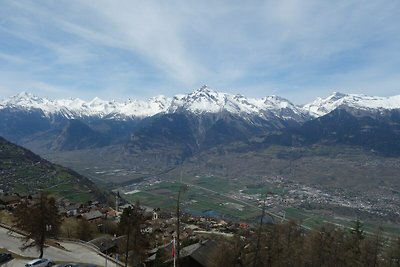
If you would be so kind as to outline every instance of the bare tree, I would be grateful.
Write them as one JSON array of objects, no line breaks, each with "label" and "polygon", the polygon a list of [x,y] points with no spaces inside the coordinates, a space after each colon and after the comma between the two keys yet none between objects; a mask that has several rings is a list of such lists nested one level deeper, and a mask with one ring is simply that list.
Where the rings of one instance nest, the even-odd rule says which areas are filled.
[{"label": "bare tree", "polygon": [[263,202],[262,211],[262,215],[261,215],[259,227],[257,235],[257,239],[255,253],[253,263],[253,267],[256,267],[258,264],[258,259],[260,248],[260,243],[261,235],[263,224],[263,220],[265,215],[266,201],[266,196]]},{"label": "bare tree", "polygon": [[[124,209],[121,218],[118,228],[120,234],[126,234],[125,255],[125,266],[127,266],[128,262],[132,262],[134,266],[141,263],[149,246],[149,239],[146,233],[142,231],[142,226],[145,221],[144,210],[140,208],[139,203],[137,203],[132,207]],[[129,256],[130,251],[133,253]]]},{"label": "bare tree", "polygon": [[244,247],[246,243],[240,236],[236,235],[232,238],[228,238],[222,237],[223,238],[213,237],[213,238],[218,244],[210,253],[207,260],[208,266],[213,267],[227,266],[234,267],[239,267],[244,266],[244,262],[246,262],[244,250]]},{"label": "bare tree", "polygon": [[82,240],[87,241],[91,240],[94,236],[94,231],[91,223],[87,221],[88,220],[81,218],[83,219],[79,219],[76,229],[76,233],[78,238]]},{"label": "bare tree", "polygon": [[15,212],[14,227],[15,227],[26,232],[26,236],[23,237],[24,242],[23,249],[36,246],[40,253],[39,258],[43,257],[44,246],[47,239],[58,235],[61,222],[61,217],[59,214],[57,206],[54,198],[50,197],[43,193],[40,193],[39,198],[31,204],[24,202],[17,207]]},{"label": "bare tree", "polygon": [[182,184],[179,189],[176,208],[177,219],[176,232],[177,236],[176,245],[176,253],[177,263],[177,267],[179,267],[180,251],[180,202],[181,194],[185,193],[187,191],[188,187],[186,184]]}]

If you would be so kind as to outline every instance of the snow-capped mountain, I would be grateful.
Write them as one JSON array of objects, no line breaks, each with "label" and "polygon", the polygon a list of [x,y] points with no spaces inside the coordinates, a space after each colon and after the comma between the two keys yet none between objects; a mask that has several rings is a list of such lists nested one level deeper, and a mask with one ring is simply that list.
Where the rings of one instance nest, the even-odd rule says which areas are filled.
[{"label": "snow-capped mountain", "polygon": [[192,93],[177,95],[171,98],[160,96],[151,98],[146,101],[131,99],[124,102],[108,101],[96,98],[88,102],[80,99],[54,100],[38,97],[25,92],[4,100],[0,101],[0,136],[44,155],[69,151],[89,151],[93,149],[111,149],[118,159],[128,157],[137,158],[136,163],[167,170],[186,159],[207,150],[228,146],[237,152],[255,150],[272,145],[293,146],[306,146],[316,144],[354,146],[376,151],[386,155],[399,155],[400,147],[400,96],[382,97],[335,93],[327,98],[319,98],[305,106],[297,106],[285,99],[277,96],[269,96],[261,98],[252,98],[215,91],[204,86]]},{"label": "snow-capped mountain", "polygon": [[143,118],[152,116],[161,113],[177,113],[188,112],[199,115],[200,114],[226,112],[242,116],[255,116],[264,119],[272,117],[277,117],[284,120],[292,120],[301,121],[305,119],[305,115],[302,109],[296,106],[287,100],[276,96],[270,96],[262,98],[247,98],[241,95],[235,95],[217,92],[212,90],[205,85],[196,91],[185,95],[177,95],[172,98],[168,98],[164,96],[159,96],[151,98],[146,101],[131,99],[125,102],[107,101],[97,98],[87,102],[78,98],[74,99],[60,100],[50,100],[46,98],[41,98],[26,92],[21,93],[0,102],[0,109],[9,108],[19,108],[25,110],[41,110],[45,116],[49,117],[53,115],[62,115],[69,119],[88,117],[94,117],[119,119],[130,118]]},{"label": "snow-capped mountain", "polygon": [[106,101],[96,97],[92,100],[87,102],[78,98],[72,99],[50,100],[46,98],[41,98],[27,92],[23,92],[4,100],[0,101],[0,109],[11,108],[18,108],[24,110],[39,110],[43,112],[45,116],[49,117],[53,115],[61,115],[69,119],[95,116],[100,118],[111,117],[116,119],[130,117],[148,117],[165,111],[169,105],[170,101],[168,98],[161,96],[151,98],[147,101],[131,100],[122,103],[114,101]]},{"label": "snow-capped mountain", "polygon": [[40,97],[24,92],[4,100],[0,101],[0,135],[12,141],[26,146],[37,151],[57,151],[87,149],[118,144],[125,144],[130,150],[168,147],[167,151],[171,151],[178,147],[183,148],[184,155],[188,155],[205,148],[230,142],[245,141],[255,135],[260,135],[290,126],[296,126],[310,118],[302,110],[285,99],[275,96],[270,96],[262,98],[248,98],[244,96],[218,92],[204,86],[192,93],[179,95],[170,98],[162,96],[153,97],[145,101],[130,99],[124,102],[106,101],[96,97],[89,102],[78,98],[70,99],[52,100]]},{"label": "snow-capped mountain", "polygon": [[72,99],[53,100],[42,98],[26,92],[21,93],[4,100],[0,100],[0,109],[11,108],[16,108],[24,110],[41,110],[45,116],[61,115],[69,119],[73,119],[89,117],[95,117],[122,120],[129,118],[144,118],[159,114],[164,114],[188,112],[196,115],[225,112],[243,117],[258,117],[262,119],[278,118],[284,120],[304,121],[314,117],[319,117],[327,114],[339,107],[348,107],[360,110],[385,110],[400,109],[400,95],[389,97],[368,96],[359,94],[345,94],[336,92],[325,98],[319,97],[314,101],[303,106],[297,106],[285,99],[278,96],[269,96],[261,98],[248,98],[242,95],[234,95],[215,91],[204,85],[199,89],[191,93],[177,95],[171,98],[160,96],[153,97],[145,101],[134,99],[130,99],[124,102],[106,101],[96,97],[90,101],[85,101],[78,98]]},{"label": "snow-capped mountain", "polygon": [[385,110],[400,109],[400,95],[388,97],[367,96],[360,94],[346,94],[335,92],[326,98],[318,98],[314,101],[310,103],[303,106],[303,110],[310,114],[311,116],[315,117],[319,117],[327,114],[340,107],[348,107],[353,108],[359,110],[369,110],[374,111]]},{"label": "snow-capped mountain", "polygon": [[170,106],[167,112],[172,113],[186,111],[196,114],[209,113],[218,113],[224,111],[233,114],[245,116],[257,116],[266,119],[273,117],[277,117],[284,120],[291,119],[303,121],[305,115],[302,110],[287,100],[276,96],[270,96],[262,98],[247,98],[242,95],[235,95],[213,91],[206,86],[204,86],[192,93],[185,95],[178,95],[173,98]]}]

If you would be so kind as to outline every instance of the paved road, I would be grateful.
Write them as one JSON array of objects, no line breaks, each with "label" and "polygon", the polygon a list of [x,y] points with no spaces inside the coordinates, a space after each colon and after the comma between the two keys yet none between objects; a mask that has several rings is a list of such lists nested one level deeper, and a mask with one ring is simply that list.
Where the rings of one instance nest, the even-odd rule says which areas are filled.
[{"label": "paved road", "polygon": [[[49,258],[56,262],[74,262],[89,263],[96,264],[100,266],[105,266],[106,261],[105,258],[95,251],[87,247],[80,244],[74,243],[60,242],[60,244],[64,249],[48,246],[50,247],[45,248],[44,254],[44,258]],[[23,251],[21,249],[22,242],[20,238],[22,236],[14,232],[10,234],[7,229],[0,227],[0,248],[2,248],[26,258],[36,258],[39,254],[36,248],[29,248]],[[24,265],[28,260],[14,260],[1,267],[11,267],[16,266],[20,267]],[[107,266],[112,267],[117,267],[117,264],[107,261]]]}]

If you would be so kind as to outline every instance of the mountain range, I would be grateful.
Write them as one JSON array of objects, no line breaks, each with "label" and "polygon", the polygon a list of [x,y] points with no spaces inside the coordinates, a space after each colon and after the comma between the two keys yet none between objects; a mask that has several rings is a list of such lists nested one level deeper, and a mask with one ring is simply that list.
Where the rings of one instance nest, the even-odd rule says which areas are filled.
[{"label": "mountain range", "polygon": [[400,108],[400,95],[389,97],[377,97],[355,94],[344,94],[335,92],[326,98],[318,98],[313,102],[303,105],[295,105],[288,100],[277,96],[269,96],[261,98],[248,98],[242,95],[234,95],[226,93],[217,92],[203,85],[200,89],[188,94],[182,94],[169,98],[162,95],[150,98],[146,101],[128,99],[126,102],[106,101],[96,97],[90,101],[85,101],[78,98],[72,99],[51,100],[39,97],[29,93],[23,92],[4,100],[0,100],[0,110],[9,109],[18,109],[28,111],[41,111],[45,117],[52,118],[59,116],[69,119],[95,118],[121,120],[136,119],[141,119],[159,114],[178,113],[188,112],[195,114],[217,113],[226,112],[244,117],[254,116],[266,119],[274,116],[286,120],[292,120],[301,121],[322,116],[340,107],[350,107],[362,110],[391,110]]},{"label": "mountain range", "polygon": [[274,145],[289,147],[305,147],[315,145],[348,146],[386,157],[400,157],[400,95],[389,97],[377,97],[353,94],[334,93],[326,98],[318,98],[313,102],[303,105],[296,105],[285,99],[277,96],[269,96],[261,98],[248,98],[244,96],[218,92],[204,86],[192,93],[177,95],[173,97],[157,96],[145,101],[130,99],[124,102],[107,101],[96,98],[87,102],[80,99],[56,100],[41,98],[25,92],[0,101],[0,135],[13,142],[28,148],[43,156],[56,158],[59,163],[69,164],[68,160],[85,157],[94,158],[101,154],[103,158],[95,161],[111,161],[143,173],[161,173],[169,170],[205,151],[226,146],[244,151],[256,151]]}]

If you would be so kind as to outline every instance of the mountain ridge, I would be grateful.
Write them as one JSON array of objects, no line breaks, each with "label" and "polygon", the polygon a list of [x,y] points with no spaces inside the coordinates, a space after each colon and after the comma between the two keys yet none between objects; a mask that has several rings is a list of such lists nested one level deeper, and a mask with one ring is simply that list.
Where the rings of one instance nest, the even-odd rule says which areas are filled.
[{"label": "mountain ridge", "polygon": [[322,98],[318,97],[317,99],[310,103],[303,105],[303,109],[309,112],[310,115],[316,117],[320,117],[327,114],[340,107],[346,107],[356,109],[373,111],[372,110],[378,111],[385,110],[400,109],[400,95],[393,96],[387,97],[369,96],[361,94],[346,94],[335,92],[326,98]]},{"label": "mountain ridge", "polygon": [[[96,98],[88,102],[79,99],[69,100],[50,100],[23,93],[0,102],[0,135],[11,141],[24,146],[40,154],[58,151],[76,151],[116,145],[122,145],[127,153],[136,155],[151,151],[149,161],[164,158],[169,162],[177,163],[205,149],[237,142],[245,142],[265,136],[279,143],[288,141],[281,138],[312,140],[315,131],[319,132],[318,141],[330,140],[333,145],[345,141],[349,144],[360,145],[359,140],[350,136],[368,137],[361,145],[366,148],[380,148],[376,144],[385,144],[387,154],[398,155],[390,150],[390,144],[397,146],[395,140],[399,135],[396,117],[400,108],[400,96],[386,97],[374,97],[352,94],[334,93],[326,98],[320,98],[303,106],[297,106],[285,99],[277,96],[269,96],[256,99],[243,96],[217,92],[204,86],[194,92],[184,95],[177,95],[172,98],[162,96],[150,98],[149,102],[132,100],[122,103],[114,101],[106,101]],[[352,116],[351,120],[354,124],[346,122],[346,117],[328,115],[337,110],[345,110]],[[333,133],[339,128],[343,136],[335,141]],[[378,140],[382,137],[390,137],[389,142],[383,143]],[[358,135],[353,129],[356,124],[362,135]],[[324,121],[319,127],[314,126],[308,129],[309,125],[317,125],[319,120]],[[380,133],[377,138],[371,137],[371,133]],[[157,154],[157,150],[165,154],[162,158]],[[368,141],[375,144],[367,145]],[[170,156],[171,150],[175,156]],[[359,119],[364,117],[372,119]],[[133,114],[139,114],[136,118]]]},{"label": "mountain ridge", "polygon": [[284,98],[275,95],[258,98],[248,98],[242,95],[236,95],[214,91],[205,85],[200,89],[188,94],[182,94],[169,98],[161,95],[150,98],[146,101],[130,99],[124,102],[110,101],[103,100],[97,97],[90,101],[85,101],[78,98],[70,99],[50,100],[46,98],[41,98],[26,92],[20,93],[7,99],[0,100],[0,110],[8,108],[17,108],[27,110],[38,110],[48,117],[59,115],[68,119],[95,117],[106,119],[122,120],[131,119],[141,119],[159,114],[188,112],[193,114],[216,113],[224,111],[246,117],[257,116],[266,119],[274,116],[284,120],[304,121],[325,115],[337,108],[346,106],[366,110],[400,109],[400,95],[385,97],[370,96],[359,94],[345,94],[336,92],[325,98],[319,97],[306,105],[296,105]]}]

